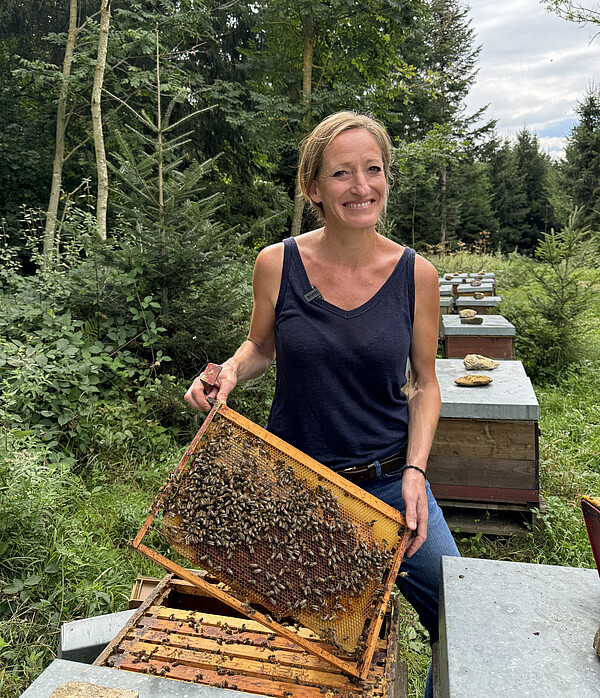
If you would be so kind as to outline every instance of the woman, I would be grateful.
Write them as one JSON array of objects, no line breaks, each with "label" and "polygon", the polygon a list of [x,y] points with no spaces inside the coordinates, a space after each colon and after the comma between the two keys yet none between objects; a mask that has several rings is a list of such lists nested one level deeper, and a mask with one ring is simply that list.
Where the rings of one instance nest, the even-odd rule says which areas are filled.
[{"label": "woman", "polygon": [[[275,394],[267,429],[404,513],[412,536],[397,585],[417,610],[434,643],[438,635],[438,578],[441,555],[459,555],[424,475],[440,409],[440,394],[435,372],[438,320],[438,276],[434,267],[408,247],[403,247],[376,232],[385,210],[392,157],[390,139],[384,128],[369,117],[342,111],[323,120],[303,144],[298,176],[302,193],[322,222],[322,227],[263,249],[257,257],[253,277],[254,303],[249,337],[224,365],[217,386],[207,391],[197,378],[186,394],[186,401],[200,410],[209,411],[208,395],[224,402],[237,382],[260,376],[277,356],[277,378]],[[403,391],[408,357],[410,361],[409,397]],[[425,695],[431,695],[430,675]]]}]

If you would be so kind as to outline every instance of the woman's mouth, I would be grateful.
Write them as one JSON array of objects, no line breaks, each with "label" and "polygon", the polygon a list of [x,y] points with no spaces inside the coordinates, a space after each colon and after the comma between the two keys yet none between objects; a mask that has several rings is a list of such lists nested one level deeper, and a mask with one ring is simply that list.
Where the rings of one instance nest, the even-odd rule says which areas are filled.
[{"label": "woman's mouth", "polygon": [[344,207],[355,209],[363,209],[368,207],[374,203],[374,199],[364,202],[348,202],[343,204]]}]

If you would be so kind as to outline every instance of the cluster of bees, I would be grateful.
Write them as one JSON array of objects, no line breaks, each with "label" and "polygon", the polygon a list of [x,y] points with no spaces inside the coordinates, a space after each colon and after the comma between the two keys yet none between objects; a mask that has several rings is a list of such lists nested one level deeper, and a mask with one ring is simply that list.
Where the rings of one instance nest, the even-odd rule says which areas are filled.
[{"label": "cluster of bees", "polygon": [[184,473],[180,482],[171,481],[163,492],[163,531],[172,547],[194,563],[206,569],[251,600],[264,604],[279,619],[304,613],[313,614],[321,621],[335,621],[375,582],[379,582],[389,566],[393,554],[363,531],[343,513],[334,494],[323,486],[310,487],[284,460],[267,452],[262,441],[250,435],[236,433],[225,423],[206,441]]}]

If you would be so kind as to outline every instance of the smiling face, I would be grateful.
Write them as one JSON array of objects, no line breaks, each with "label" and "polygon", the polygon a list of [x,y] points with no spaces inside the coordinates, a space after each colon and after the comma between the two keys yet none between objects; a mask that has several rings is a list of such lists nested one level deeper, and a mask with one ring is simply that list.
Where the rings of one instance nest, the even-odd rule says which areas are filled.
[{"label": "smiling face", "polygon": [[374,227],[381,214],[386,201],[387,185],[381,151],[373,135],[364,129],[351,129],[342,132],[334,138],[324,150],[320,168],[308,189],[309,196],[314,203],[321,205],[327,228],[335,227],[367,230]]}]

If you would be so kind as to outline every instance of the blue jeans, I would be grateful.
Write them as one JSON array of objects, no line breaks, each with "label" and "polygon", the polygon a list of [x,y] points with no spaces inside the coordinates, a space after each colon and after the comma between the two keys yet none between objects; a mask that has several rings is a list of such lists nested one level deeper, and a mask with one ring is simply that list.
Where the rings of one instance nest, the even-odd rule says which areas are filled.
[{"label": "blue jeans", "polygon": [[[431,645],[437,641],[439,633],[438,618],[440,565],[442,556],[460,556],[459,552],[441,511],[430,489],[429,482],[426,486],[429,515],[426,541],[412,557],[404,557],[400,571],[408,574],[397,577],[397,585],[401,592],[418,613],[420,621],[429,632]],[[371,494],[404,514],[405,508],[401,493],[402,475],[391,474],[361,483],[361,487]],[[431,698],[433,689],[430,665],[424,698]]]}]

